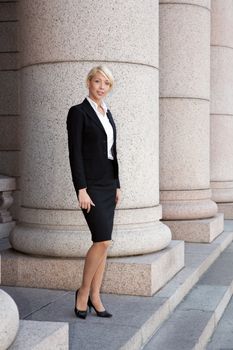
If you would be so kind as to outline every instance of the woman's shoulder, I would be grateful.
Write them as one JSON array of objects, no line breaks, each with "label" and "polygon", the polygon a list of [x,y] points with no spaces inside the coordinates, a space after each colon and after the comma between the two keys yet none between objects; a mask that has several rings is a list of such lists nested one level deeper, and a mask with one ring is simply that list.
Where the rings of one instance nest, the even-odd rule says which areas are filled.
[{"label": "woman's shoulder", "polygon": [[67,119],[67,125],[71,125],[70,126],[78,124],[83,123],[83,122],[85,118],[85,114],[82,107],[82,103],[78,103],[80,104],[73,105],[70,107],[68,112]]},{"label": "woman's shoulder", "polygon": [[74,111],[72,110],[81,111],[83,110],[83,102],[81,102],[81,103],[73,105],[69,108],[69,112],[70,110]]},{"label": "woman's shoulder", "polygon": [[71,115],[78,114],[82,114],[84,113],[83,106],[83,102],[78,104],[73,105],[69,108],[68,115],[68,116]]}]

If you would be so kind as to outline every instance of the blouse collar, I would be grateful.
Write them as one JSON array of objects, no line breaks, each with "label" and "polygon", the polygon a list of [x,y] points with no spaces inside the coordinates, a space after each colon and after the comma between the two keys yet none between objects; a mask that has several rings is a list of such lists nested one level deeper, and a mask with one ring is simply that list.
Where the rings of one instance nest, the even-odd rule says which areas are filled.
[{"label": "blouse collar", "polygon": [[[88,96],[86,96],[87,99],[96,111],[98,111],[98,104]],[[107,112],[107,106],[103,100],[102,99],[101,105],[103,108],[105,112],[106,114]]]}]

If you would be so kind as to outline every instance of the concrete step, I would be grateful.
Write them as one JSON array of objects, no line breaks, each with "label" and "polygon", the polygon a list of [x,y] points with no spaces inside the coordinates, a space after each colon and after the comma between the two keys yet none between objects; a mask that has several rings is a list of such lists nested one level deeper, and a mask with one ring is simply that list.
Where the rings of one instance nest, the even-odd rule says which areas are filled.
[{"label": "concrete step", "polygon": [[146,350],[178,350],[205,349],[207,344],[226,308],[231,298],[233,291],[233,242],[230,245],[211,266],[185,298],[175,310],[170,317],[160,328],[143,348]]},{"label": "concrete step", "polygon": [[[184,241],[171,241],[168,247],[158,252],[135,256],[119,257],[112,257],[108,259],[102,285],[102,291],[108,293],[116,293],[128,295],[151,296],[169,281],[179,271],[184,267]],[[82,258],[39,257],[17,252],[13,249],[1,250],[1,280],[4,285],[40,288],[61,289],[71,290],[77,288],[81,284],[84,261]]]},{"label": "concrete step", "polygon": [[14,343],[10,346],[8,350],[69,350],[69,332],[67,323],[57,322],[50,322],[30,321],[20,320],[19,330]]},{"label": "concrete step", "polygon": [[233,312],[233,299],[232,297],[216,329],[208,343],[206,349],[209,350],[216,350],[223,349],[227,350],[233,349],[233,316],[232,318]]},{"label": "concrete step", "polygon": [[94,313],[88,316],[85,321],[76,319],[73,312],[74,292],[48,291],[42,289],[15,287],[0,287],[10,294],[19,306],[20,318],[25,318],[37,321],[52,321],[69,322],[70,326],[70,350],[78,350],[76,349],[88,350],[109,349],[114,350],[125,349],[129,350],[140,349],[151,337],[167,318],[171,316],[174,310],[213,263],[232,241],[233,235],[231,231],[223,233],[210,244],[185,243],[185,267],[157,293],[150,297],[142,296],[135,296],[111,294],[102,294],[104,304],[109,311],[113,313],[113,318],[106,320],[100,320]]},{"label": "concrete step", "polygon": [[[14,304],[10,304],[8,300],[1,298],[4,302],[1,308],[0,318],[3,317],[0,323],[0,333],[2,332],[7,333],[8,341],[7,339],[8,345],[12,343],[11,347],[7,347],[8,350],[69,350],[69,326],[67,322],[53,322],[22,320],[19,321],[19,316],[18,307],[20,303],[16,302],[17,306],[14,311]],[[0,349],[5,349],[4,345],[0,341]],[[28,299],[23,302],[28,304]],[[3,334],[0,334],[1,339],[6,339],[2,338]],[[9,304],[5,304],[7,300]],[[13,337],[11,335],[13,329]],[[11,341],[15,338],[13,343]],[[5,308],[5,315],[4,312],[4,306]],[[12,296],[14,300],[16,299]]]}]

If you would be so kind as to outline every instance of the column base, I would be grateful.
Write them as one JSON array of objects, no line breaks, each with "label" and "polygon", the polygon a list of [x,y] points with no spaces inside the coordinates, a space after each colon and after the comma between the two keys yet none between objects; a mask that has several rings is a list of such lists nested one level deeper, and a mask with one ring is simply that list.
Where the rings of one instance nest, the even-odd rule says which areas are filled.
[{"label": "column base", "polygon": [[211,199],[211,189],[205,189],[201,190],[160,190],[160,202],[162,205],[162,219],[167,221],[180,220],[184,221],[191,220],[196,220],[214,217],[217,213],[217,206],[215,202]]},{"label": "column base", "polygon": [[[72,258],[85,257],[87,251],[92,244],[91,235],[86,225],[80,226],[37,225],[35,224],[18,223],[10,234],[9,239],[12,246],[15,250],[28,254],[37,255]],[[150,253],[158,251],[167,247],[171,240],[171,233],[168,227],[158,220],[158,221],[143,223],[114,225],[112,236],[112,243],[109,249],[108,255],[112,257],[138,255]]]},{"label": "column base", "polygon": [[[108,258],[101,291],[107,293],[125,294],[132,295],[151,296],[170,280],[178,271],[184,267],[184,242],[180,241],[172,241],[169,246],[159,252],[136,256],[117,258]],[[81,283],[84,261],[82,258],[62,258],[38,257],[26,255],[15,251],[12,248],[1,252],[2,285],[4,285],[71,290],[77,289]]]},{"label": "column base", "polygon": [[224,218],[227,219],[233,219],[233,204],[232,202],[230,203],[217,203],[218,209],[219,212],[224,214]]},{"label": "column base", "polygon": [[220,182],[216,181],[211,181],[210,186],[211,184],[212,195],[211,199],[217,203],[231,203],[233,200],[233,181],[224,181]]},{"label": "column base", "polygon": [[224,228],[224,217],[222,213],[219,213],[212,218],[196,220],[164,221],[162,222],[167,225],[171,229],[172,235],[172,239],[179,240],[183,240],[187,242],[204,242],[209,243],[213,241],[219,234],[223,232]]},{"label": "column base", "polygon": [[17,306],[14,300],[4,291],[0,289],[0,349],[8,349],[13,342],[17,334],[19,326],[19,314]]}]

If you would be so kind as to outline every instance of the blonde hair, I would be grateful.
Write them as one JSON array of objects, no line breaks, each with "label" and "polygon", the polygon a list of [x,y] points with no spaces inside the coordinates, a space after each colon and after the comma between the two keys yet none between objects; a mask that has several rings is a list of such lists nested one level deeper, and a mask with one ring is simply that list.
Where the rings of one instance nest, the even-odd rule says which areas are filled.
[{"label": "blonde hair", "polygon": [[114,78],[112,73],[109,68],[103,65],[99,65],[101,66],[96,66],[91,69],[88,74],[86,78],[86,85],[88,88],[88,81],[90,81],[97,72],[98,72],[104,75],[110,82],[110,89],[112,89],[114,82]]}]

